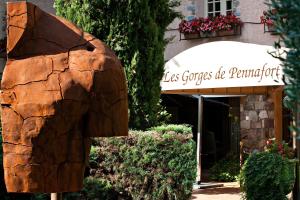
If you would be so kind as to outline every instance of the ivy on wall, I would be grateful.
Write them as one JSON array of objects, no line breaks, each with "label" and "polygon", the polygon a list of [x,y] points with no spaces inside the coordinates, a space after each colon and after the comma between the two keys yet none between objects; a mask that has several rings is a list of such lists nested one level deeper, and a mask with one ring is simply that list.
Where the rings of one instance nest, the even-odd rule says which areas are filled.
[{"label": "ivy on wall", "polygon": [[56,0],[54,5],[59,16],[62,16],[70,20],[87,32],[92,34],[106,43],[109,47],[113,49],[121,61],[125,69],[128,82],[129,98],[129,124],[131,128],[138,129],[145,129],[159,123],[167,114],[160,105],[160,81],[163,75],[164,67],[164,52],[167,42],[164,38],[164,34],[167,26],[180,14],[172,10],[180,4],[178,0],[117,0],[99,0],[95,1],[83,0]]}]

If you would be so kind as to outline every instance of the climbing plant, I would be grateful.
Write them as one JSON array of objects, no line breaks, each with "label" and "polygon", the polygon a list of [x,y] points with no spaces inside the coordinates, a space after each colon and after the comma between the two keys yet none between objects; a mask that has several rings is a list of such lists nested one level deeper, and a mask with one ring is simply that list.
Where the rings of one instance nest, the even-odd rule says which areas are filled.
[{"label": "climbing plant", "polygon": [[164,36],[167,26],[180,14],[173,10],[179,5],[179,0],[95,0],[91,1],[87,0],[56,0],[54,5],[59,16],[62,16],[72,21],[85,31],[90,33],[102,40],[111,48],[114,50],[125,68],[128,82],[129,98],[129,108],[130,120],[129,124],[131,128],[140,129],[145,129],[154,125],[157,125],[161,118],[168,115],[160,105],[160,81],[163,75],[164,57],[164,52],[167,42]]}]

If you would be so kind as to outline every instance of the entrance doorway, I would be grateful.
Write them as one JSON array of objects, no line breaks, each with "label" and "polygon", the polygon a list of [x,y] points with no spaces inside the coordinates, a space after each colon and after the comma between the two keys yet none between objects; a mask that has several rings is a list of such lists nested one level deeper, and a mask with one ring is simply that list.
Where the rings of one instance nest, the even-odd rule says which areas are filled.
[{"label": "entrance doorway", "polygon": [[[240,97],[212,96],[208,96],[204,98],[203,104],[202,149],[202,169],[208,169],[220,160],[224,159],[229,154],[239,156],[240,126]],[[192,125],[194,140],[197,141],[198,107],[198,99],[191,95],[162,94],[163,104],[169,113],[172,114],[171,123],[180,124],[188,124]]]},{"label": "entrance doorway", "polygon": [[209,168],[214,165],[218,161],[223,159],[229,154],[233,156],[238,156],[239,152],[240,130],[239,122],[240,110],[240,104],[239,97],[219,97],[217,98],[204,98],[203,107],[203,117],[202,140],[202,153],[203,167],[204,169]]}]

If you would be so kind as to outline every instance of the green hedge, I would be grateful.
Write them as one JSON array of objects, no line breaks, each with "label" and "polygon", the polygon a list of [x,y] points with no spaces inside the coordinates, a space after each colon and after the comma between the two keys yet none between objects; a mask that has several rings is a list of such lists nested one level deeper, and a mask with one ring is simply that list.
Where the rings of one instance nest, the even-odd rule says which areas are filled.
[{"label": "green hedge", "polygon": [[188,134],[192,134],[192,127],[190,125],[184,124],[167,124],[169,125],[164,125],[153,127],[148,130],[153,131],[163,134],[166,133],[172,133]]},{"label": "green hedge", "polygon": [[[158,127],[152,128],[152,131],[143,132],[139,131],[131,131],[129,137],[109,138],[105,138],[94,140],[90,155],[90,176],[84,180],[84,187],[82,191],[77,193],[64,193],[64,200],[95,200],[99,199],[112,200],[120,199],[127,200],[186,200],[190,198],[192,193],[192,187],[196,177],[196,147],[192,137],[191,127],[179,125],[169,125],[164,127]],[[28,196],[27,199],[38,200],[49,200],[49,194],[38,194],[33,197]]]},{"label": "green hedge", "polygon": [[240,180],[241,188],[244,193],[244,199],[251,200],[283,200],[287,199],[286,195],[292,190],[295,178],[294,169],[294,161],[283,157],[277,153],[268,152],[252,153],[245,163],[241,171]]},{"label": "green hedge", "polygon": [[128,137],[99,139],[95,141],[91,153],[90,171],[92,177],[108,180],[118,195],[126,199],[130,199],[139,200],[139,199],[150,200],[158,199],[162,200],[166,199],[171,200],[185,200],[190,198],[192,191],[192,186],[196,177],[196,166],[195,143],[192,139],[192,134],[179,134],[172,131],[167,131],[163,134],[153,131],[142,132],[136,131],[131,131]]},{"label": "green hedge", "polygon": [[[100,178],[87,177],[84,181],[84,187],[82,191],[77,193],[66,193],[63,195],[63,199],[66,200],[112,200],[116,200],[118,199],[118,195],[113,189],[111,184],[106,180]],[[35,199],[38,200],[49,200],[47,199]]]}]

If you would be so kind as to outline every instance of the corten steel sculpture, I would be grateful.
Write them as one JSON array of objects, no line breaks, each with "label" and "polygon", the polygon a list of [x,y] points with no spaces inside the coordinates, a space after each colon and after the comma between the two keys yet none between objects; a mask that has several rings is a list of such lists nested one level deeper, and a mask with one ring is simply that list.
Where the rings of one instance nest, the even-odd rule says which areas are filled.
[{"label": "corten steel sculpture", "polygon": [[5,181],[8,192],[54,192],[77,191],[82,188],[84,170],[89,159],[90,137],[123,136],[127,135],[128,130],[127,90],[124,72],[120,62],[112,51],[100,41],[92,36],[83,32],[71,23],[63,19],[46,13],[33,4],[23,2],[7,3],[8,26],[7,31],[7,50],[8,60],[3,74],[1,99],[2,115]]}]

